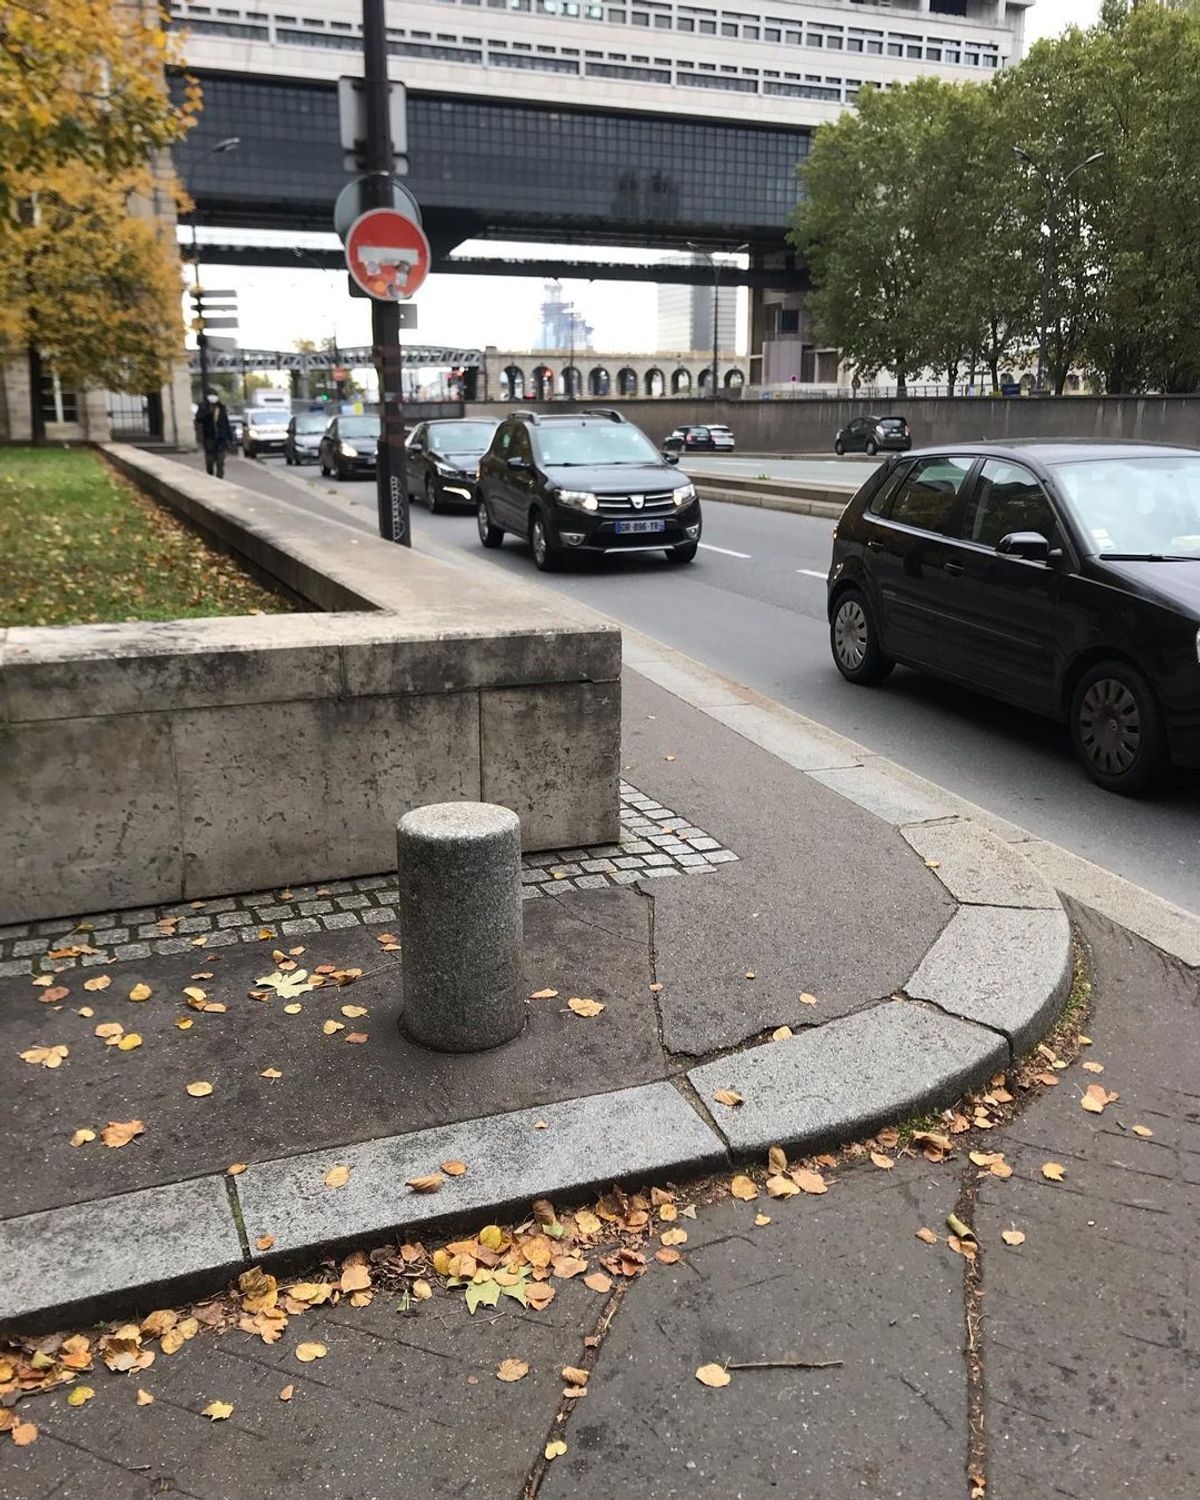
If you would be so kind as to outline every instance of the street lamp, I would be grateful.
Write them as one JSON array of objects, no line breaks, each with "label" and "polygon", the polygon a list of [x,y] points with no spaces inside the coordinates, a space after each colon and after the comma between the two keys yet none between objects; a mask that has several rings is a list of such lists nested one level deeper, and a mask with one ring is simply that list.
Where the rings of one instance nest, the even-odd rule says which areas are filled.
[{"label": "street lamp", "polygon": [[[240,136],[223,139],[196,156],[188,167],[185,178],[185,191],[191,203],[191,239],[195,292],[200,293],[200,266],[197,241],[197,209],[192,187],[195,172],[200,163],[213,155],[226,153],[237,149],[240,144]],[[197,331],[198,352],[200,361],[201,405],[204,401],[208,384],[207,342],[203,327],[200,301],[198,295],[196,299],[197,313],[202,325]]]},{"label": "street lamp", "polygon": [[[712,356],[711,399],[717,401],[719,394],[718,384],[719,374],[719,308],[720,274],[723,263],[717,260],[713,253],[699,248],[692,242],[687,242],[687,247],[696,254],[706,257],[713,271]],[[749,243],[742,243],[727,254],[741,254],[749,249]]]},{"label": "street lamp", "polygon": [[1047,207],[1047,232],[1043,264],[1038,357],[1035,388],[1039,392],[1044,392],[1047,363],[1048,328],[1050,323],[1050,307],[1057,250],[1058,206],[1060,195],[1074,176],[1085,168],[1104,157],[1105,151],[1094,151],[1062,176],[1055,176],[1046,172],[1023,147],[1013,145],[1012,150],[1017,157],[1034,171],[1041,180],[1046,193]]}]

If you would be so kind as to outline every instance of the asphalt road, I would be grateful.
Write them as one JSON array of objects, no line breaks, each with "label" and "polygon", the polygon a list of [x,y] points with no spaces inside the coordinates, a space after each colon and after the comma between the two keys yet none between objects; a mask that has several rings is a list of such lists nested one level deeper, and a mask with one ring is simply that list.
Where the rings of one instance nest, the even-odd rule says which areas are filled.
[{"label": "asphalt road", "polygon": [[[1088,781],[1075,763],[1064,730],[1049,722],[902,668],[878,689],[854,688],[843,681],[830,662],[824,601],[832,522],[754,508],[708,503],[701,553],[692,565],[677,569],[656,553],[604,560],[561,575],[536,575],[528,548],[509,540],[499,552],[481,549],[472,514],[434,516],[413,507],[414,544],[452,561],[465,555],[557,589],[850,737],[990,810],[1191,910],[1200,913],[1200,774],[1178,772],[1151,799],[1133,800],[1108,795]],[[229,478],[374,531],[374,485],[321,481],[314,471],[233,459]]]}]

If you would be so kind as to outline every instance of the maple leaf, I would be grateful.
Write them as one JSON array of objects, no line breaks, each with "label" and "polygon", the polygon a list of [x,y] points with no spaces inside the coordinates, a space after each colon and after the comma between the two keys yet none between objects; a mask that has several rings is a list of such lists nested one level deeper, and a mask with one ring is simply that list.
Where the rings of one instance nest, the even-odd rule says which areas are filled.
[{"label": "maple leaf", "polygon": [[465,1291],[465,1302],[468,1312],[473,1315],[480,1305],[491,1307],[497,1306],[502,1289],[495,1281],[473,1281],[468,1284]]},{"label": "maple leaf", "polygon": [[319,977],[310,976],[307,970],[298,969],[291,973],[284,973],[278,970],[255,981],[256,985],[274,990],[280,998],[292,1000],[301,994],[316,988],[319,983]]}]

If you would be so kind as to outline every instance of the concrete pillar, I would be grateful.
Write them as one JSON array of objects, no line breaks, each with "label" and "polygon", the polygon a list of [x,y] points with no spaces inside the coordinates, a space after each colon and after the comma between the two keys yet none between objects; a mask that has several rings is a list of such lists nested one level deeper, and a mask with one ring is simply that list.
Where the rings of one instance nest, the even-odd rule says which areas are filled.
[{"label": "concrete pillar", "polygon": [[483,1051],[514,1038],[524,1025],[525,1005],[522,989],[522,906],[520,872],[520,821],[511,810],[479,801],[432,804],[404,815],[397,828],[399,907],[404,1002],[400,1025],[414,1040],[443,1052]]}]

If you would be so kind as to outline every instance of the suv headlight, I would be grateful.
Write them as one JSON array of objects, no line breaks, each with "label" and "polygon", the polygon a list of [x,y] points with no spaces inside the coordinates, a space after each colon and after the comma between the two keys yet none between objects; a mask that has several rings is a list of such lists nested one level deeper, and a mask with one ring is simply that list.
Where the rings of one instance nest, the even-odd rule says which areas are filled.
[{"label": "suv headlight", "polygon": [[352,458],[357,456],[358,449],[343,441],[340,445],[340,453],[342,457]]},{"label": "suv headlight", "polygon": [[593,492],[559,489],[556,493],[556,499],[563,505],[576,510],[592,513],[597,512],[599,504],[597,496]]},{"label": "suv headlight", "polygon": [[675,489],[673,496],[675,507],[682,507],[689,504],[697,498],[697,491],[693,482]]}]

